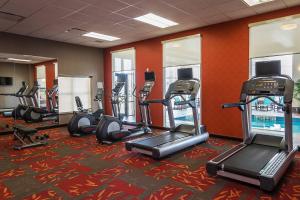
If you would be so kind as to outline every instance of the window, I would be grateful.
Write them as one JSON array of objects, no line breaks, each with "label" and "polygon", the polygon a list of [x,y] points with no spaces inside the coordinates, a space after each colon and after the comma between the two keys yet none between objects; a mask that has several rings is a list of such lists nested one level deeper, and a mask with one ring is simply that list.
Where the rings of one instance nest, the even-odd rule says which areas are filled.
[{"label": "window", "polygon": [[38,86],[39,84],[38,98],[37,103],[38,101],[38,106],[42,108],[46,108],[47,104],[47,100],[46,92],[47,94],[46,87],[46,66],[42,65],[38,66],[36,66],[36,75]]},{"label": "window", "polygon": [[58,77],[58,63],[56,62],[52,63],[54,64],[55,78],[56,80]]},{"label": "window", "polygon": [[76,96],[79,96],[82,102],[84,109],[91,109],[91,78],[87,77],[60,77],[62,76],[58,77],[58,83],[60,88],[59,95],[59,112],[62,113],[69,113],[77,110],[75,99]]},{"label": "window", "polygon": [[120,51],[114,52],[112,52],[112,86],[114,89],[118,74],[124,74],[127,78],[127,80],[125,86],[120,95],[124,97],[123,99],[124,99],[120,106],[120,114],[122,115],[123,119],[129,122],[135,122],[136,120],[136,100],[133,94],[135,91],[135,51],[132,47],[132,49],[128,49]]},{"label": "window", "polygon": [[[164,66],[163,75],[164,85],[163,94],[165,95],[170,84],[177,80],[177,70],[180,68],[192,68],[194,77],[200,80],[200,76],[201,70],[200,71],[201,61],[201,39],[200,35],[191,36],[179,39],[168,41],[163,42],[163,68]],[[184,124],[193,124],[193,120],[192,109],[187,106],[177,106],[173,104],[174,111],[175,125]],[[168,114],[166,108],[164,108],[164,126],[167,127],[169,126],[169,121]],[[198,109],[199,113],[199,120],[200,118],[200,92],[199,92],[197,100]],[[181,100],[179,98],[175,98],[173,102]]]},{"label": "window", "polygon": [[[250,27],[250,75],[251,77],[255,75],[255,62],[264,61],[281,60],[281,73],[290,76],[295,81],[295,85],[293,105],[293,127],[294,145],[300,145],[300,53],[300,31],[298,27],[300,24],[300,18],[293,17],[275,20]],[[257,132],[265,131],[282,135],[284,131],[285,127],[282,109],[280,108],[267,99],[262,98],[251,103],[251,129]],[[284,99],[277,97],[272,97],[276,100],[282,102]]]}]

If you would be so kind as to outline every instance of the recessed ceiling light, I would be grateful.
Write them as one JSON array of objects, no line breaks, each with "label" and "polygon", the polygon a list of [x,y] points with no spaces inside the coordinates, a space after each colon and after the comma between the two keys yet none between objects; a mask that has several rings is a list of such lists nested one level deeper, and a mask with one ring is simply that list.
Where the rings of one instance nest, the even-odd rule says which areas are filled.
[{"label": "recessed ceiling light", "polygon": [[88,33],[82,35],[82,36],[94,38],[102,40],[111,41],[119,40],[120,38],[107,35],[101,34],[94,32],[90,32]]},{"label": "recessed ceiling light", "polygon": [[241,0],[244,1],[247,5],[252,6],[259,5],[260,4],[267,3],[275,0]]},{"label": "recessed ceiling light", "polygon": [[148,13],[148,14],[138,17],[134,18],[135,20],[150,24],[151,25],[156,26],[161,28],[165,28],[177,25],[179,24],[175,22],[159,16],[151,13]]},{"label": "recessed ceiling light", "polygon": [[21,59],[13,58],[7,58],[7,60],[12,61],[26,62],[31,62],[32,60]]},{"label": "recessed ceiling light", "polygon": [[280,29],[281,28],[283,30],[293,30],[297,28],[299,26],[297,24],[293,23],[289,24],[285,24],[281,25]]}]

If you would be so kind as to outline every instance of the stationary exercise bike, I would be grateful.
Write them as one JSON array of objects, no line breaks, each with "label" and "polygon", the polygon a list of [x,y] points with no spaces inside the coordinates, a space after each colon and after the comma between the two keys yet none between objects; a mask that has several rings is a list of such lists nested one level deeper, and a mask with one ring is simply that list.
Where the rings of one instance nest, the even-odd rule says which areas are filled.
[{"label": "stationary exercise bike", "polygon": [[78,112],[74,112],[73,116],[69,122],[68,125],[68,130],[71,136],[78,137],[90,134],[94,134],[98,123],[104,111],[103,108],[103,99],[104,91],[102,82],[98,82],[97,85],[97,93],[95,97],[94,101],[98,103],[98,110],[92,113],[89,113],[89,110],[84,108],[82,103],[80,97],[76,96],[75,101],[77,106]]},{"label": "stationary exercise bike", "polygon": [[149,105],[144,103],[150,94],[154,85],[155,81],[155,76],[154,72],[145,72],[145,82],[143,88],[139,92],[139,105],[141,117],[142,121],[138,124],[136,124],[136,128],[125,130],[122,129],[122,124],[123,126],[122,119],[120,113],[120,103],[119,99],[120,99],[119,95],[125,84],[123,79],[118,77],[116,86],[113,90],[113,93],[111,101],[113,110],[114,116],[110,116],[106,115],[103,116],[98,124],[96,131],[96,136],[98,141],[102,143],[109,144],[113,143],[114,141],[118,141],[127,138],[131,137],[135,137],[144,134],[151,133],[149,126],[152,123],[150,115]]}]

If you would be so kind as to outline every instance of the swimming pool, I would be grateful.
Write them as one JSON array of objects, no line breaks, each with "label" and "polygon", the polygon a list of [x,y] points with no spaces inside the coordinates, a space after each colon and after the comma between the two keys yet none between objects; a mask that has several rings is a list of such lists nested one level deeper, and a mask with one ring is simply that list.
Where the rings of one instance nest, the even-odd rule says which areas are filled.
[{"label": "swimming pool", "polygon": [[[275,126],[277,126],[278,128],[279,124],[281,128],[284,128],[285,126],[283,117],[258,117],[254,115],[252,115],[252,125],[251,123],[252,128],[265,129],[270,129]],[[295,134],[299,134],[300,136],[300,118],[293,118],[293,133]],[[187,116],[175,117],[175,121],[188,122],[193,122],[193,116],[191,115],[185,115]]]},{"label": "swimming pool", "polygon": [[[281,125],[280,126],[281,128],[285,128],[284,119],[283,117],[259,117],[252,115],[252,125],[251,123],[252,128],[262,128],[269,129],[275,126]],[[293,118],[293,133],[296,134],[300,134],[300,118]]]}]

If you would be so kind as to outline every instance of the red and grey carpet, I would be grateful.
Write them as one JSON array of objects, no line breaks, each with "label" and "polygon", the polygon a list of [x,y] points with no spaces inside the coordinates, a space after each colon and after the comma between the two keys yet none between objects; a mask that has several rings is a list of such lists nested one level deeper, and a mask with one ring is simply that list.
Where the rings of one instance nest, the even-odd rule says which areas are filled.
[{"label": "red and grey carpet", "polygon": [[41,134],[46,133],[51,137],[47,146],[16,151],[12,149],[12,135],[0,136],[0,200],[13,199],[39,200],[54,199],[81,199],[85,200],[94,199],[122,199],[165,200],[212,199],[221,200],[226,199],[230,200],[241,199],[251,200],[256,199],[289,199],[293,200],[300,199],[300,155],[298,155],[274,193],[270,194],[262,192],[256,187],[220,178],[207,176],[205,165],[208,159],[212,158],[227,149],[238,143],[237,141],[215,138],[210,138],[209,142],[171,156],[161,161],[157,161],[145,156],[125,151],[124,143],[117,143],[111,146],[99,145],[96,141],[94,136],[75,138],[70,137],[65,127],[56,129],[40,131]]}]

